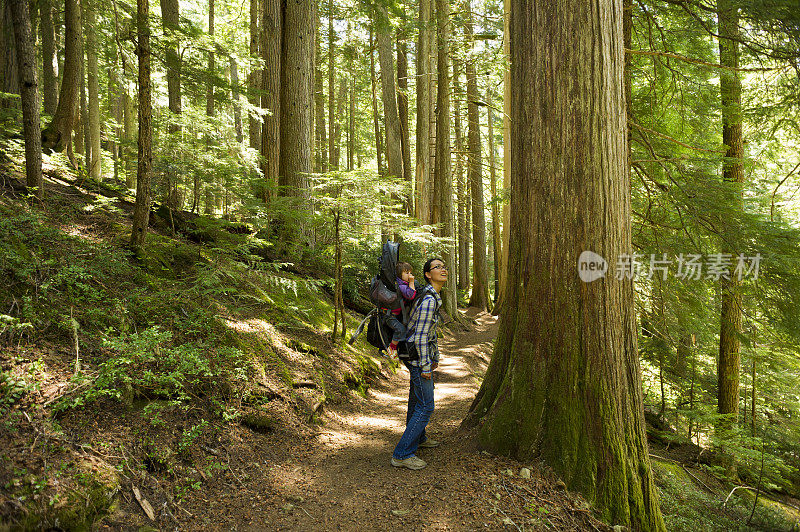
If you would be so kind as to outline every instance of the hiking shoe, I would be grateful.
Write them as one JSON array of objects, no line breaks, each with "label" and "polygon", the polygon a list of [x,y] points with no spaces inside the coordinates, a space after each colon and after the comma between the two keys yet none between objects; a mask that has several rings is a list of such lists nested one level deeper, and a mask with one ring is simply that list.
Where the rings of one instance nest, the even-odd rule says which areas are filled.
[{"label": "hiking shoe", "polygon": [[392,457],[391,461],[391,465],[395,467],[405,467],[412,470],[418,470],[426,467],[427,463],[414,455],[402,460]]},{"label": "hiking shoe", "polygon": [[434,448],[439,446],[441,442],[434,440],[430,438],[427,438],[426,440],[418,445],[418,447],[423,448]]}]

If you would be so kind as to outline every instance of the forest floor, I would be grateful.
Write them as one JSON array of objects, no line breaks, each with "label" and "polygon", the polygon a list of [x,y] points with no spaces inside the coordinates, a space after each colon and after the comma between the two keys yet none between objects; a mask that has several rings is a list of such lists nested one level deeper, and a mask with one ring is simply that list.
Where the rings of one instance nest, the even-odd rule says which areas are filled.
[{"label": "forest floor", "polygon": [[[475,374],[485,369],[496,332],[496,318],[484,313],[477,314],[471,309],[466,316],[475,319],[475,327],[470,331],[451,333],[442,340],[442,363],[435,376],[436,409],[429,426],[430,436],[443,442],[440,447],[418,452],[429,464],[419,472],[390,466],[390,456],[404,429],[409,376],[405,368],[389,373],[367,392],[367,396],[326,411],[322,425],[293,434],[276,431],[263,435],[245,433],[223,445],[234,479],[207,480],[200,489],[186,496],[174,516],[176,525],[184,529],[251,530],[495,530],[547,529],[566,530],[610,530],[608,526],[591,516],[588,505],[577,496],[564,491],[562,484],[539,465],[524,464],[478,451],[470,436],[458,429],[479,386]],[[131,496],[128,502],[102,522],[101,529],[134,529],[149,523]],[[523,466],[531,470],[531,479],[519,477]]]}]

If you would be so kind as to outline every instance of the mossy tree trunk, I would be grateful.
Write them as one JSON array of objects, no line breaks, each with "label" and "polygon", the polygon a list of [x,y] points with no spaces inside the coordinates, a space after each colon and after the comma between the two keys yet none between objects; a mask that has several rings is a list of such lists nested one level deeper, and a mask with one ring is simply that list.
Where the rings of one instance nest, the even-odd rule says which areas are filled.
[{"label": "mossy tree trunk", "polygon": [[81,33],[81,6],[79,0],[66,0],[64,10],[64,26],[65,24],[63,78],[61,84],[56,111],[51,121],[42,133],[42,144],[44,148],[56,151],[62,151],[68,142],[72,133],[76,114],[81,83],[82,44]]},{"label": "mossy tree trunk", "polygon": [[150,183],[152,171],[152,139],[151,62],[149,16],[149,9],[148,0],[137,0],[137,34],[138,40],[137,53],[139,66],[138,79],[139,90],[138,105],[138,120],[139,124],[138,143],[138,154],[136,196],[130,245],[135,249],[143,247],[148,225],[150,209]]},{"label": "mossy tree trunk", "polygon": [[[739,64],[738,35],[738,27],[739,21],[737,4],[729,0],[720,0],[716,3],[718,7],[720,62],[724,67],[730,67],[730,70],[720,70],[720,82],[723,134],[723,142],[727,148],[723,165],[723,180],[740,185],[744,182],[742,122],[741,109],[741,82],[735,69]],[[740,337],[742,329],[742,301],[740,281],[731,274],[731,279],[721,279],[720,286],[721,300],[720,335],[718,369],[718,413],[727,415],[731,425],[735,424],[738,417],[740,370]],[[729,226],[728,231],[735,232],[737,228]],[[732,253],[732,250],[724,250],[723,253]]]},{"label": "mossy tree trunk", "polygon": [[609,0],[587,3],[576,0],[511,0],[511,119],[513,124],[511,154],[512,203],[506,300],[515,302],[504,307],[495,351],[484,381],[465,424],[479,424],[480,442],[494,451],[521,459],[542,458],[562,477],[569,488],[581,492],[609,522],[640,530],[664,530],[648,456],[645,428],[632,281],[608,276],[590,283],[581,282],[577,269],[579,254],[589,249],[615,265],[618,255],[631,252],[630,197],[623,84],[622,4]]},{"label": "mossy tree trunk", "polygon": [[30,191],[40,202],[43,198],[42,162],[39,93],[37,75],[36,57],[27,0],[9,0],[13,20],[22,105],[23,117],[23,128],[25,143],[26,181]]}]

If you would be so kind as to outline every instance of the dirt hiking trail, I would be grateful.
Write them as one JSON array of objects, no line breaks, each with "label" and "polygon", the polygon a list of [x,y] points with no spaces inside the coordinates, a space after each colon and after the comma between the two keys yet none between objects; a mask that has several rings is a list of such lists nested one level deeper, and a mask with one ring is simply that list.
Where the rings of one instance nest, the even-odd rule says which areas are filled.
[{"label": "dirt hiking trail", "polygon": [[[178,513],[170,516],[176,528],[194,530],[340,530],[345,531],[462,530],[609,530],[592,517],[584,502],[563,490],[563,485],[538,464],[523,464],[479,451],[473,436],[458,429],[480,385],[474,374],[484,374],[497,332],[496,317],[470,309],[464,317],[474,322],[471,331],[448,333],[440,342],[441,362],[435,376],[435,409],[427,433],[443,443],[436,449],[420,449],[417,454],[429,463],[423,470],[415,471],[390,466],[391,454],[404,429],[408,392],[408,371],[402,366],[395,375],[384,370],[385,379],[370,387],[366,399],[358,399],[325,411],[324,424],[300,436],[275,433],[259,436],[264,442],[234,434],[230,436],[239,456],[229,453],[227,460],[235,480],[206,479],[202,488],[180,503]],[[122,523],[110,517],[103,524],[116,530]],[[521,467],[530,468],[531,478],[520,478]]]}]

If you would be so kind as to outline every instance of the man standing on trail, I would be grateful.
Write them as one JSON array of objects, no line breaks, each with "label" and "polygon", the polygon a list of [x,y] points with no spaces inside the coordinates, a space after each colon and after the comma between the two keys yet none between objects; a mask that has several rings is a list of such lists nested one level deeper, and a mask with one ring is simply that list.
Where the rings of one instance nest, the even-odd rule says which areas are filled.
[{"label": "man standing on trail", "polygon": [[403,360],[410,374],[410,387],[405,431],[393,453],[391,464],[396,467],[404,467],[414,470],[423,469],[428,464],[414,454],[419,447],[430,448],[438,446],[439,442],[427,437],[425,430],[434,409],[434,392],[433,371],[438,367],[439,355],[436,327],[442,302],[440,292],[447,280],[447,268],[440,258],[431,258],[425,264],[423,270],[423,279],[428,283],[420,289],[422,295],[410,319],[407,343],[411,353],[416,352],[418,356],[415,360]]}]

